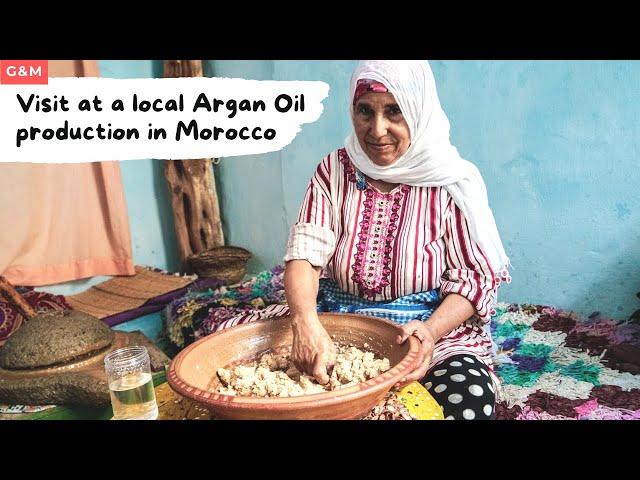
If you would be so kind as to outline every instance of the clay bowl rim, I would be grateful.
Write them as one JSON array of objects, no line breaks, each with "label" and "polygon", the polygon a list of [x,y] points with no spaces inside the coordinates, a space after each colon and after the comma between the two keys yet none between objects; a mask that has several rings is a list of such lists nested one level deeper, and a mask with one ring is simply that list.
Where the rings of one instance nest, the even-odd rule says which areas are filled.
[{"label": "clay bowl rim", "polygon": [[[378,393],[382,390],[388,391],[405,376],[413,370],[417,361],[421,342],[414,336],[408,337],[409,347],[407,354],[395,366],[378,376],[352,386],[323,393],[290,397],[259,397],[237,396],[204,391],[186,382],[179,377],[176,371],[176,365],[194,349],[202,343],[209,341],[219,335],[224,335],[228,329],[224,329],[207,336],[195,342],[184,349],[172,360],[167,375],[167,379],[171,388],[181,395],[208,406],[229,409],[250,410],[303,410],[310,407],[328,406],[358,399]],[[317,314],[321,317],[332,315],[345,316],[386,323],[400,330],[398,324],[386,319],[356,314],[327,312]],[[282,317],[262,320],[237,326],[231,328],[247,328],[258,323],[283,321],[291,316],[287,315]]]}]

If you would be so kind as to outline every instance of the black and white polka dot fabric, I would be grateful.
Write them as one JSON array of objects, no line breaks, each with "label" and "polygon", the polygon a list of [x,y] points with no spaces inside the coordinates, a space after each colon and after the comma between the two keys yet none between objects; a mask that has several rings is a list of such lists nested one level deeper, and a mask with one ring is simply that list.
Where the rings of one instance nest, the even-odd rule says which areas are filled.
[{"label": "black and white polka dot fabric", "polygon": [[487,366],[474,355],[464,354],[459,354],[446,359],[432,368],[422,380],[423,384],[438,403],[442,406],[445,419],[450,420],[486,420],[494,418],[495,399],[495,388]]}]

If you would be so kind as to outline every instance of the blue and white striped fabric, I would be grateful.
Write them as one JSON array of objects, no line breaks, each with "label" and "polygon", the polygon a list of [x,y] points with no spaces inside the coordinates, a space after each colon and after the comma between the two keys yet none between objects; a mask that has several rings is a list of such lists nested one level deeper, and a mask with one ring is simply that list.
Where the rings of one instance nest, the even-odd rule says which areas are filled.
[{"label": "blue and white striped fabric", "polygon": [[341,290],[332,279],[320,279],[319,293],[317,299],[317,312],[329,312],[354,313],[378,317],[390,320],[401,325],[413,320],[424,320],[428,319],[441,302],[438,289],[407,295],[388,302],[376,302],[352,295]]}]

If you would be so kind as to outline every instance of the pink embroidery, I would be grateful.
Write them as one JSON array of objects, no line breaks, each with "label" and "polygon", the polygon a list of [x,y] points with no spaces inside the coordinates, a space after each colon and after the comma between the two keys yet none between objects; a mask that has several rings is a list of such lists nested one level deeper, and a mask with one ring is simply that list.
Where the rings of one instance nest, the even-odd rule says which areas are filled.
[{"label": "pink embroidery", "polygon": [[[398,191],[387,193],[381,193],[368,186],[364,192],[365,196],[363,215],[360,224],[360,229],[354,262],[351,267],[354,272],[351,278],[358,286],[360,293],[364,296],[373,298],[390,284],[391,267],[392,261],[391,255],[393,243],[398,228],[399,212],[403,198],[410,189],[409,185],[403,185]],[[345,149],[339,149],[338,154],[339,160],[344,166],[345,172],[349,181],[356,182],[355,170]]]},{"label": "pink embroidery", "polygon": [[501,281],[508,283],[511,283],[512,280],[509,273],[507,269],[505,269],[500,272],[498,279],[497,277],[497,282],[499,285]]},{"label": "pink embroidery", "polygon": [[399,211],[404,194],[410,187],[404,185],[399,193],[381,193],[369,187],[365,191],[365,197],[363,215],[360,225],[359,241],[356,246],[356,254],[352,268],[354,272],[352,279],[357,285],[362,295],[373,298],[383,290],[390,282],[391,266],[392,260],[391,255],[393,242],[398,228]]},{"label": "pink embroidery", "polygon": [[339,161],[343,164],[345,172],[349,181],[355,183],[357,179],[356,178],[355,168],[353,166],[347,153],[345,148],[338,149],[338,155]]}]

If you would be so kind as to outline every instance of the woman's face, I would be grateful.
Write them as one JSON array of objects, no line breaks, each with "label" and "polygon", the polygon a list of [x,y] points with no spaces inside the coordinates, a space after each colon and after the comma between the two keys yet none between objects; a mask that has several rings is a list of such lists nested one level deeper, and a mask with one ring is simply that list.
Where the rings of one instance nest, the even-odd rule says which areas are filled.
[{"label": "woman's face", "polygon": [[401,156],[406,152],[410,145],[410,132],[409,127],[392,93],[367,92],[358,99],[354,107],[354,127],[359,143],[372,162],[379,166],[390,166]]}]

